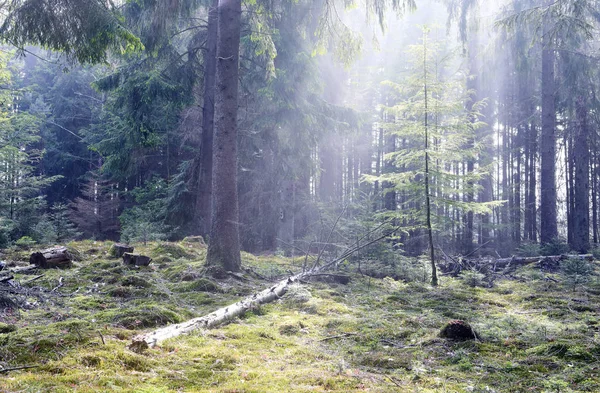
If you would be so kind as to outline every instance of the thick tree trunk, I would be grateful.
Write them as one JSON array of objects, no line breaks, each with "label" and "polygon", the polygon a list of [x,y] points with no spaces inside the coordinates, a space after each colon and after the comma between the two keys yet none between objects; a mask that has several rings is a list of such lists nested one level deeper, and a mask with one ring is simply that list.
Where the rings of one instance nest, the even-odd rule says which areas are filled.
[{"label": "thick tree trunk", "polygon": [[578,97],[576,101],[576,112],[577,120],[576,135],[574,143],[574,158],[573,162],[575,167],[573,200],[573,227],[572,248],[581,253],[585,253],[590,249],[589,238],[589,159],[590,154],[589,149],[589,134],[587,118],[587,109],[586,100],[582,97]]},{"label": "thick tree trunk", "polygon": [[541,218],[540,239],[542,243],[548,243],[558,237],[557,218],[557,207],[556,203],[557,195],[555,174],[556,144],[556,137],[555,133],[556,123],[555,94],[556,94],[555,73],[555,53],[551,46],[552,42],[546,40],[542,53],[542,126],[540,142],[541,174],[540,178],[541,190],[541,199],[540,208]]},{"label": "thick tree trunk", "polygon": [[204,84],[202,118],[202,130],[200,159],[199,186],[196,204],[198,218],[199,232],[202,236],[206,236],[210,232],[211,224],[212,186],[213,154],[214,117],[217,52],[218,12],[218,0],[212,0],[212,4],[208,13],[208,26],[207,33],[206,50],[204,58]]},{"label": "thick tree trunk", "polygon": [[31,254],[29,262],[34,265],[38,266],[45,269],[54,268],[70,268],[72,265],[71,261],[71,257],[66,247],[55,247]]},{"label": "thick tree trunk", "polygon": [[239,216],[237,178],[237,134],[239,56],[241,13],[241,0],[222,0],[219,3],[218,24],[216,88],[215,97],[215,127],[213,151],[213,174],[212,183],[213,187],[212,220],[207,259],[207,265],[220,267],[230,271],[239,271],[241,267],[239,232]]}]

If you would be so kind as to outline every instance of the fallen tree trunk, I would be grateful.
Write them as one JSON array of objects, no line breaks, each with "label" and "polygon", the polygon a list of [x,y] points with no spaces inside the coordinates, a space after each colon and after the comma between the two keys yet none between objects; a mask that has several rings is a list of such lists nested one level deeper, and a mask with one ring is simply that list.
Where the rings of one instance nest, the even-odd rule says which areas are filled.
[{"label": "fallen tree trunk", "polygon": [[458,274],[462,271],[467,270],[475,270],[483,273],[504,271],[503,272],[512,271],[518,267],[533,264],[539,264],[540,267],[549,270],[555,270],[559,268],[561,261],[569,259],[578,259],[591,261],[595,260],[592,254],[573,255],[563,254],[564,255],[548,256],[526,257],[516,257],[493,259],[488,258],[470,259],[464,259],[460,258],[447,260],[446,263],[440,266],[443,271],[448,274]]},{"label": "fallen tree trunk", "polygon": [[293,283],[302,281],[314,275],[318,275],[347,258],[355,252],[375,243],[395,233],[391,232],[381,236],[364,244],[348,250],[339,257],[332,261],[322,266],[316,266],[318,259],[310,270],[305,271],[285,279],[273,286],[260,292],[254,294],[240,301],[225,307],[219,309],[207,315],[192,319],[186,322],[167,326],[148,333],[138,335],[133,338],[129,348],[137,352],[141,352],[150,347],[154,347],[166,339],[173,338],[200,328],[210,328],[215,327],[232,319],[242,315],[246,312],[260,305],[274,301],[284,295],[287,291],[289,285]]},{"label": "fallen tree trunk", "polygon": [[69,268],[72,266],[71,259],[67,247],[60,246],[47,249],[40,252],[36,252],[31,255],[29,260],[30,264],[38,266],[43,269],[54,268]]},{"label": "fallen tree trunk", "polygon": [[222,308],[202,317],[192,319],[183,323],[167,326],[149,333],[139,335],[133,338],[129,348],[137,352],[141,352],[149,347],[153,347],[163,341],[192,331],[201,328],[212,328],[241,315],[257,306],[271,302],[279,298],[285,294],[289,285],[302,279],[307,274],[299,274],[288,278],[271,287],[244,299],[234,304]]}]

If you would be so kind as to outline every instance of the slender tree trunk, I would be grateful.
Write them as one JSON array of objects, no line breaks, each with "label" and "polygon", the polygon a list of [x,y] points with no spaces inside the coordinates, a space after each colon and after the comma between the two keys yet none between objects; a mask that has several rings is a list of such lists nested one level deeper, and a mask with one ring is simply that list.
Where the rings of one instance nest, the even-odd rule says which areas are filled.
[{"label": "slender tree trunk", "polygon": [[217,59],[218,0],[212,0],[212,4],[208,13],[208,23],[206,49],[204,60],[204,83],[202,119],[202,136],[201,141],[199,184],[196,207],[199,220],[199,231],[201,235],[205,236],[210,232],[211,224],[212,184],[213,158],[213,142],[214,130],[216,67]]},{"label": "slender tree trunk", "polygon": [[541,173],[540,179],[541,187],[541,201],[540,206],[541,220],[540,239],[542,243],[547,243],[558,237],[557,218],[557,195],[555,173],[556,175],[556,133],[555,135],[556,123],[555,94],[556,94],[555,71],[555,55],[551,41],[547,39],[542,50],[542,82],[541,86],[542,96],[542,125],[540,143]]},{"label": "slender tree trunk", "polygon": [[241,262],[239,238],[239,216],[237,178],[237,134],[239,54],[241,15],[241,0],[220,0],[218,10],[217,66],[216,79],[215,110],[215,127],[213,153],[213,190],[212,219],[209,245],[207,253],[207,266],[218,266],[231,271],[239,271],[241,267]]},{"label": "slender tree trunk", "polygon": [[428,114],[428,83],[427,60],[427,36],[425,33],[424,38],[424,56],[423,60],[424,82],[424,113],[425,145],[425,171],[424,175],[426,207],[426,226],[428,238],[430,256],[431,270],[431,286],[437,286],[438,284],[437,270],[435,263],[435,252],[433,240],[433,233],[431,219],[431,206],[429,180],[429,155]]},{"label": "slender tree trunk", "polygon": [[[391,211],[396,210],[396,193],[391,182],[382,182],[383,202],[383,206],[385,210]],[[384,149],[386,154],[395,152],[396,139],[396,135],[388,135],[385,139],[385,144]],[[384,173],[393,173],[395,169],[395,166],[392,161],[385,160],[384,167]],[[393,121],[393,117],[387,121]]]},{"label": "slender tree trunk", "polygon": [[577,132],[574,143],[574,159],[573,161],[575,169],[574,179],[573,228],[572,248],[577,251],[586,254],[590,247],[589,240],[589,160],[590,153],[589,147],[589,134],[587,116],[587,107],[585,97],[578,97],[576,101]]}]

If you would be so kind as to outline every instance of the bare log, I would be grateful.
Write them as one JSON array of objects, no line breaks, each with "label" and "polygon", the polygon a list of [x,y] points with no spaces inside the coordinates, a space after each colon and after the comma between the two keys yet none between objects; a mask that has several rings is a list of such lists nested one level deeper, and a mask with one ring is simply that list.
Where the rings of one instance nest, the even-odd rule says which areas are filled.
[{"label": "bare log", "polygon": [[135,254],[126,252],[122,255],[123,261],[126,265],[144,266],[148,266],[152,260],[150,257],[138,254]]},{"label": "bare log", "polygon": [[116,243],[111,247],[109,251],[109,255],[115,258],[120,258],[122,257],[124,253],[133,253],[134,249],[134,247],[126,244]]},{"label": "bare log", "polygon": [[595,260],[592,254],[571,255],[567,254],[562,255],[550,256],[522,257],[499,258],[497,259],[490,258],[468,259],[463,259],[447,258],[447,264],[440,266],[444,272],[451,274],[457,274],[464,270],[476,270],[482,272],[487,272],[510,271],[522,266],[533,264],[538,264],[541,268],[548,269],[558,269],[560,266],[560,262],[569,259],[578,259],[590,261]]},{"label": "bare log", "polygon": [[69,268],[72,266],[71,257],[69,254],[67,247],[59,246],[36,252],[30,255],[29,263],[44,269],[53,268]]},{"label": "bare log", "polygon": [[289,285],[298,281],[308,274],[304,273],[283,280],[271,287],[244,299],[236,303],[219,309],[203,317],[195,318],[183,323],[167,326],[149,333],[139,335],[135,337],[129,347],[131,349],[139,352],[154,346],[167,339],[175,337],[192,331],[201,328],[209,328],[214,327],[234,318],[242,315],[246,312],[260,305],[271,302],[279,298],[285,294]]},{"label": "bare log", "polygon": [[219,309],[207,315],[189,320],[190,321],[164,327],[148,333],[138,335],[133,338],[129,348],[135,351],[140,352],[150,347],[153,347],[166,339],[173,338],[200,328],[210,328],[215,327],[245,313],[249,310],[261,305],[274,301],[284,295],[287,291],[289,285],[293,283],[300,282],[313,275],[318,275],[336,265],[353,253],[371,245],[395,233],[393,231],[384,234],[363,244],[352,248],[348,248],[341,256],[320,267],[315,267],[308,271],[300,273],[285,279],[267,289],[249,296],[238,302],[228,306]]}]

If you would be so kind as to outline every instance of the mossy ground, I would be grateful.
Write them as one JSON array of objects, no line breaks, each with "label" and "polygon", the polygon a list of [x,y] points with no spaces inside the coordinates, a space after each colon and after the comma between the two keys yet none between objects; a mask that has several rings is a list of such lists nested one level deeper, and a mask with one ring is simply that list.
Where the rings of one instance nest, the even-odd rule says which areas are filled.
[{"label": "mossy ground", "polygon": [[[461,280],[443,277],[440,287],[353,275],[350,285],[314,283],[293,290],[294,294],[256,310],[226,326],[172,339],[140,355],[127,349],[131,337],[140,331],[202,315],[271,284],[251,272],[270,277],[294,269],[300,262],[278,257],[243,255],[247,281],[233,278],[217,281],[202,276],[205,250],[186,243],[136,245],[136,252],[165,257],[147,267],[125,267],[120,260],[108,258],[109,243],[79,242],[70,245],[80,250],[83,257],[73,269],[43,271],[44,277],[26,285],[47,288],[45,299],[34,298],[35,308],[0,316],[0,366],[6,368],[33,364],[36,368],[6,373],[0,377],[0,391],[23,392],[341,392],[600,392],[600,284],[597,279],[573,292],[558,276],[538,273],[533,268],[520,270],[509,278],[497,281],[493,288],[470,287]],[[440,329],[451,319],[465,319],[481,334],[481,341],[451,342],[437,337]],[[26,254],[15,253],[9,258],[26,260]],[[32,276],[17,276],[22,283]]]}]

